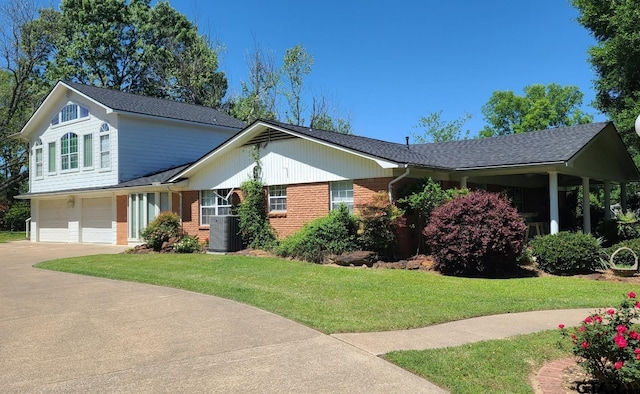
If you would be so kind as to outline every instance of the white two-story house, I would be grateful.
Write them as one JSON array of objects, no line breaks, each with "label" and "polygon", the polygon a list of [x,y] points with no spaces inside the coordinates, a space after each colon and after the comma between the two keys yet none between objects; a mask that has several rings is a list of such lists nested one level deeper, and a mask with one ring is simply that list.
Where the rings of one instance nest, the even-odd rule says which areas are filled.
[{"label": "white two-story house", "polygon": [[[17,136],[28,142],[30,151],[29,192],[19,197],[31,199],[31,240],[49,242],[76,242],[126,244],[139,242],[140,231],[161,211],[170,210],[177,212],[181,210],[180,194],[162,182],[171,175],[232,136],[245,126],[243,122],[210,108],[67,82],[58,82]],[[179,188],[179,182],[173,186]]]}]

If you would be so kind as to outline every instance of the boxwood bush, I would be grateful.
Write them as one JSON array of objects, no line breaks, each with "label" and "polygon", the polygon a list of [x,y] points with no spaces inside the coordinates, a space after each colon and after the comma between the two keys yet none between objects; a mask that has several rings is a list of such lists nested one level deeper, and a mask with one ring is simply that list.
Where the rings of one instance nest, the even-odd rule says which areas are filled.
[{"label": "boxwood bush", "polygon": [[536,236],[531,242],[532,252],[536,259],[538,267],[545,272],[558,275],[567,275],[592,272],[601,265],[600,260],[602,256],[602,249],[598,240],[589,234],[566,232],[559,232],[559,233],[540,236]]},{"label": "boxwood bush", "polygon": [[444,274],[455,275],[485,276],[510,271],[517,267],[517,260],[522,251],[524,243],[525,224],[515,208],[511,206],[509,200],[503,195],[481,191],[475,191],[465,196],[459,196],[434,209],[429,224],[425,227],[424,232],[427,246],[436,262],[435,268]]},{"label": "boxwood bush", "polygon": [[172,238],[180,237],[182,234],[179,215],[171,212],[161,212],[141,233],[142,238],[148,246],[156,251],[160,251],[164,242],[168,241]]},{"label": "boxwood bush", "polygon": [[331,211],[328,216],[320,218],[308,223],[299,231],[283,240],[275,249],[276,254],[283,257],[292,257],[316,263],[320,263],[324,261],[327,256],[331,254],[339,254],[355,250],[358,225],[357,219],[350,213],[346,205],[341,205],[339,209]]}]

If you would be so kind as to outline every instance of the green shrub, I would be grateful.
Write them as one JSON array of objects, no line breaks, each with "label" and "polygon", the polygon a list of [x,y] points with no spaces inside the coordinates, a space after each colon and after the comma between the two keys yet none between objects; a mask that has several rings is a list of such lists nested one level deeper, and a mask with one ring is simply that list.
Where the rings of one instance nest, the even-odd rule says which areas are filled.
[{"label": "green shrub", "polygon": [[258,249],[271,250],[278,242],[269,222],[266,209],[267,205],[263,183],[257,180],[250,180],[242,183],[241,188],[244,195],[244,199],[238,207],[239,223],[240,232],[244,243],[251,248]]},{"label": "green shrub", "polygon": [[453,275],[490,275],[511,271],[517,267],[517,260],[522,251],[524,243],[525,224],[515,208],[510,205],[510,201],[504,196],[483,191],[476,191],[467,195],[458,197],[433,210],[430,222],[424,229],[426,244],[436,262],[435,268],[442,273]]},{"label": "green shrub", "polygon": [[197,253],[202,252],[203,248],[203,244],[200,243],[197,236],[189,235],[184,235],[174,246],[174,251],[177,253]]},{"label": "green shrub", "polygon": [[356,238],[358,227],[356,218],[350,214],[346,205],[342,204],[339,209],[331,211],[328,216],[317,219],[307,224],[299,231],[283,240],[275,250],[278,255],[284,257],[292,257],[316,263],[320,263],[324,261],[327,256],[331,254],[339,254],[355,250],[357,247],[356,242]]},{"label": "green shrub", "polygon": [[3,219],[5,228],[11,231],[24,231],[26,226],[25,222],[30,216],[30,202],[21,201],[13,204],[6,212]]},{"label": "green shrub", "polygon": [[141,233],[142,238],[148,246],[158,252],[162,248],[162,244],[172,238],[179,237],[181,234],[180,223],[180,219],[177,214],[170,212],[161,212]]},{"label": "green shrub", "polygon": [[559,233],[541,236],[536,236],[531,242],[532,251],[536,259],[539,268],[548,273],[562,275],[566,275],[592,272],[600,265],[600,261],[602,249],[598,240],[589,234],[566,232],[559,232]]},{"label": "green shrub", "polygon": [[389,202],[388,194],[385,192],[379,192],[374,194],[370,202],[359,206],[359,213],[358,218],[360,223],[358,233],[358,245],[363,250],[376,252],[379,256],[388,258],[392,257],[397,241],[397,225],[402,219],[400,210]]}]

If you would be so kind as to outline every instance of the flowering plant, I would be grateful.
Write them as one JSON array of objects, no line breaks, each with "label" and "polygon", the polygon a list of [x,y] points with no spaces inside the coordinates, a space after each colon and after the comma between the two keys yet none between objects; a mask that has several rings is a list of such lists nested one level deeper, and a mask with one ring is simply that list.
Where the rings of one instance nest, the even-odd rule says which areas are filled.
[{"label": "flowering plant", "polygon": [[578,358],[580,365],[601,385],[608,389],[612,389],[618,392],[640,392],[640,334],[637,327],[632,322],[640,316],[640,302],[636,301],[636,296],[635,292],[629,292],[618,308],[614,309],[599,310],[585,318],[577,328],[570,332],[561,323],[559,327],[564,337],[568,336],[573,342],[573,352]]}]

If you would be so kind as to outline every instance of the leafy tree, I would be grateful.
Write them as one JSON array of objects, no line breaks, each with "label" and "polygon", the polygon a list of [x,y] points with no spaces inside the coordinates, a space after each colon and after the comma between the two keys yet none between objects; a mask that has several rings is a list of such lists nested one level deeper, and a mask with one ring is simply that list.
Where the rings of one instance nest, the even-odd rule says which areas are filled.
[{"label": "leafy tree", "polygon": [[464,139],[468,139],[469,135],[469,130],[463,130],[463,126],[472,116],[466,113],[463,116],[452,121],[444,121],[441,119],[442,111],[437,112],[433,112],[425,117],[421,117],[416,128],[422,128],[424,133],[420,134],[413,133],[413,138],[416,143],[441,142]]},{"label": "leafy tree", "polygon": [[595,82],[596,95],[595,106],[610,117],[615,123],[623,139],[636,155],[638,154],[638,145],[634,130],[634,122],[640,111],[640,2],[636,0],[612,1],[586,0],[572,0],[573,6],[577,8],[580,14],[577,21],[592,33],[598,43],[589,49],[589,59],[595,70],[597,75]]},{"label": "leafy tree", "polygon": [[298,125],[300,126],[304,124],[303,112],[304,108],[302,98],[302,92],[304,85],[304,78],[310,73],[314,60],[313,56],[307,53],[304,47],[300,44],[286,50],[284,57],[284,63],[282,67],[282,73],[284,77],[284,82],[287,86],[284,94],[289,106],[286,117],[287,123]]},{"label": "leafy tree", "polygon": [[0,22],[3,27],[0,31],[0,188],[1,193],[0,200],[12,201],[13,197],[18,194],[22,183],[27,181],[27,166],[28,154],[25,143],[9,136],[18,132],[35,109],[49,87],[41,78],[43,71],[40,67],[50,54],[52,49],[50,44],[51,20],[45,16],[39,24],[34,23],[37,13],[37,7],[34,1],[24,0],[6,0],[0,6]]},{"label": "leafy tree", "polygon": [[510,91],[498,91],[494,92],[488,102],[481,109],[487,124],[479,134],[484,137],[512,134],[587,123],[592,122],[593,118],[590,114],[584,114],[580,108],[582,104],[583,95],[576,86],[561,86],[554,83],[545,86],[540,84],[529,85],[524,88],[524,96],[519,96]]},{"label": "leafy tree", "polygon": [[324,96],[313,97],[312,111],[310,118],[310,127],[323,130],[333,131],[344,134],[352,134],[352,129],[349,117],[343,117],[339,115],[339,111],[335,108],[332,110],[328,101]]},{"label": "leafy tree", "polygon": [[273,56],[264,52],[257,46],[251,55],[247,57],[247,62],[249,73],[248,82],[242,81],[242,92],[241,96],[232,98],[229,102],[229,113],[233,116],[248,123],[260,118],[265,119],[276,119],[276,106],[277,88],[279,81],[279,73],[274,67]]},{"label": "leafy tree", "polygon": [[183,15],[171,7],[167,1],[160,1],[152,8],[149,0],[63,0],[59,12],[51,9],[41,12],[55,22],[57,34],[53,36],[54,53],[47,67],[46,77],[51,81],[62,79],[135,93],[165,98],[218,108],[227,88],[227,81],[222,72],[216,71],[218,64],[217,52],[213,49],[207,39],[199,35],[197,27]]}]

